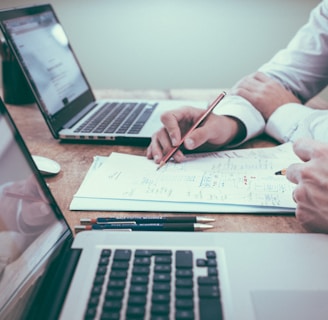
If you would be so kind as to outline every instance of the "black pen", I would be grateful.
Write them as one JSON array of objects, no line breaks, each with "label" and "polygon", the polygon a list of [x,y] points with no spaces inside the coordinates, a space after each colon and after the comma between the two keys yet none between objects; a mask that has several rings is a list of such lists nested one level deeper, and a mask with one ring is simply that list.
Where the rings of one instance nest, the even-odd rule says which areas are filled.
[{"label": "black pen", "polygon": [[94,224],[121,223],[139,224],[160,223],[203,223],[212,222],[216,220],[212,218],[203,217],[185,216],[175,216],[173,217],[108,217],[88,218],[84,218],[80,219],[80,223],[84,225],[89,224]]},{"label": "black pen", "polygon": [[97,224],[76,226],[74,231],[79,231],[102,230],[118,230],[139,231],[201,231],[213,228],[212,225],[196,223],[163,223],[141,224],[110,224]]}]

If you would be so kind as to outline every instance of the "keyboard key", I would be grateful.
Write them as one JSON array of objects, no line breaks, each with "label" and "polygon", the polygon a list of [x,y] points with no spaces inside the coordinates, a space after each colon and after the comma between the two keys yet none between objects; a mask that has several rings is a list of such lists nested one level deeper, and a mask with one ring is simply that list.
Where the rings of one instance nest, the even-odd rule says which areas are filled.
[{"label": "keyboard key", "polygon": [[154,272],[169,273],[171,273],[171,266],[169,265],[163,265],[159,264],[161,265],[155,265]]},{"label": "keyboard key", "polygon": [[223,320],[223,316],[221,306],[219,299],[200,299],[199,303],[200,315],[200,319],[203,320],[211,320],[215,319],[219,320]]},{"label": "keyboard key", "polygon": [[157,303],[164,303],[168,304],[170,301],[170,295],[167,293],[153,293],[152,298],[152,302]]},{"label": "keyboard key", "polygon": [[165,304],[161,303],[160,304],[154,303],[151,308],[151,314],[154,315],[168,315],[170,311],[170,306],[169,304]]},{"label": "keyboard key", "polygon": [[171,275],[166,273],[165,274],[161,273],[155,273],[153,279],[154,282],[170,282],[171,280]]},{"label": "keyboard key", "polygon": [[192,298],[193,296],[193,289],[191,288],[176,288],[176,297],[179,298],[184,298],[182,299],[188,298]]},{"label": "keyboard key", "polygon": [[143,319],[145,312],[145,307],[143,306],[128,306],[126,314],[126,319],[132,319],[134,320],[139,319]]},{"label": "keyboard key", "polygon": [[114,254],[114,258],[113,256],[114,261],[129,261],[131,257],[131,250],[116,250]]},{"label": "keyboard key", "polygon": [[149,281],[149,279],[148,275],[133,275],[131,279],[131,283],[134,284],[147,284]]},{"label": "keyboard key", "polygon": [[176,298],[176,302],[175,305],[177,309],[190,309],[194,307],[194,303],[192,299],[186,299],[180,298]]},{"label": "keyboard key", "polygon": [[[175,318],[177,320],[190,320],[194,319],[194,314],[193,310],[179,309],[177,311],[176,309]],[[217,318],[211,318],[211,320],[215,319]],[[202,320],[204,319],[202,318],[201,318]]]},{"label": "keyboard key", "polygon": [[152,290],[157,293],[160,292],[170,292],[171,290],[171,288],[170,283],[154,283],[153,286]]},{"label": "keyboard key", "polygon": [[145,294],[143,295],[147,294],[148,287],[146,286],[148,285],[131,285],[130,290],[130,294]]},{"label": "keyboard key", "polygon": [[120,310],[122,306],[122,302],[119,300],[112,300],[108,301],[105,301],[103,305],[103,310],[108,311],[115,311]]},{"label": "keyboard key", "polygon": [[191,251],[177,251],[176,254],[176,268],[192,268],[193,266],[193,255]]},{"label": "keyboard key", "polygon": [[205,285],[207,286],[200,286],[198,289],[199,297],[205,297],[212,298],[219,297],[220,295],[219,289],[218,286],[209,286]]},{"label": "keyboard key", "polygon": [[129,305],[145,305],[147,300],[146,295],[130,295],[128,302]]},{"label": "keyboard key", "polygon": [[189,278],[178,278],[175,283],[176,285],[176,287],[189,288],[193,287],[193,280]]},{"label": "keyboard key", "polygon": [[179,269],[181,270],[176,270],[176,277],[179,278],[192,278],[193,276],[193,270],[191,269]]}]

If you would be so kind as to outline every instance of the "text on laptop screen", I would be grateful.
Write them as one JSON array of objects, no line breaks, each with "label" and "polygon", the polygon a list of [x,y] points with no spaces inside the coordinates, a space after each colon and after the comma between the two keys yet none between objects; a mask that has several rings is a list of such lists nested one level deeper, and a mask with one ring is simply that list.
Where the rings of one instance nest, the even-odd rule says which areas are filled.
[{"label": "text on laptop screen", "polygon": [[[16,140],[16,135],[6,116],[2,112],[3,108],[0,104],[0,222],[0,319],[6,319],[8,314],[12,314],[13,310],[19,305],[16,300],[22,299],[23,293],[39,274],[42,264],[59,243],[67,228],[61,219],[54,211],[53,199],[42,190],[46,186],[41,184],[24,154]],[[14,310],[16,314],[19,310]]]},{"label": "text on laptop screen", "polygon": [[52,12],[45,12],[40,14],[7,20],[4,24],[10,33],[23,62],[27,66],[30,73],[30,77],[34,84],[40,96],[48,114],[52,115],[58,112],[66,105],[71,102],[87,90],[88,86],[72,53],[69,49],[68,39],[62,27],[58,24],[56,19]]}]

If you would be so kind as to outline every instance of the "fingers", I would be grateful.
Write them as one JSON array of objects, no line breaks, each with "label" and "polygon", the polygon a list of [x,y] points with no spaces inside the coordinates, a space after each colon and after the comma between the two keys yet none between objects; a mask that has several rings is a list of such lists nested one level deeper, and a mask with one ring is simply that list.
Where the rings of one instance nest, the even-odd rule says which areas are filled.
[{"label": "fingers", "polygon": [[293,144],[293,149],[295,153],[300,159],[304,161],[308,161],[314,158],[324,157],[328,156],[328,144],[327,144],[307,138],[303,138],[298,140]]},{"label": "fingers", "polygon": [[[152,136],[151,144],[147,147],[146,155],[148,159],[154,159],[155,163],[160,163],[161,160],[164,156],[172,147],[171,139],[170,138],[165,128],[163,127],[157,132]],[[173,156],[176,162],[179,162],[183,161],[184,157],[183,153],[179,150]]]},{"label": "fingers", "polygon": [[[204,113],[203,109],[192,108],[190,107],[163,114],[162,119],[164,126],[152,136],[152,140],[147,150],[147,159],[153,159],[157,163],[175,146],[181,141],[181,137],[183,137],[190,128],[199,118]],[[204,122],[187,136],[184,142],[184,148],[188,150],[193,150],[206,144],[208,150],[214,150],[229,142],[235,137],[236,137],[240,129],[238,123],[235,119],[228,117],[210,114]],[[180,162],[184,160],[184,156],[181,150],[178,150],[173,157],[175,161]]]},{"label": "fingers", "polygon": [[[152,136],[151,143],[147,149],[147,158],[152,159],[157,163],[159,163],[165,154],[169,152],[171,148],[178,145],[183,135],[192,125],[200,116],[205,110],[191,107],[185,107],[187,108],[182,108],[162,114],[161,119],[164,126]],[[182,152],[178,150],[173,157],[175,161],[179,162],[183,161],[184,157]]]},{"label": "fingers", "polygon": [[286,178],[293,183],[297,184],[298,183],[300,182],[301,178],[301,171],[304,164],[300,163],[294,163],[296,164],[292,164],[287,168],[286,173]]}]

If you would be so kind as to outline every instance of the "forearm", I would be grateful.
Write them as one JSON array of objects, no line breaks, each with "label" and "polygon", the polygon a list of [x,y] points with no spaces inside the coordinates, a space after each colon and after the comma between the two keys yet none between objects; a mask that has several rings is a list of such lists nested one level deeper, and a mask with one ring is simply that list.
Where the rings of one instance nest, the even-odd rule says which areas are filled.
[{"label": "forearm", "polygon": [[285,142],[289,141],[293,142],[302,137],[306,137],[320,141],[328,142],[328,132],[327,128],[328,120],[328,110],[315,110],[299,104],[292,103],[282,106],[273,113],[266,125],[265,132],[280,142]]},{"label": "forearm", "polygon": [[324,1],[313,10],[310,16],[308,23],[303,26],[297,33],[286,48],[277,53],[269,62],[262,66],[259,70],[277,80],[282,84],[304,103],[321,91],[328,84],[328,1]]}]

